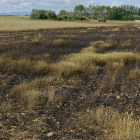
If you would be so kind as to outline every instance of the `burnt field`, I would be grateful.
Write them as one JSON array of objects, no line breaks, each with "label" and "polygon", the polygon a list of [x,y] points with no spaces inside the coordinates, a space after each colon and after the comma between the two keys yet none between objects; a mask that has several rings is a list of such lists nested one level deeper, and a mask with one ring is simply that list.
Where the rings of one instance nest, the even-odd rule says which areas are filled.
[{"label": "burnt field", "polygon": [[118,27],[110,27],[71,29],[50,30],[23,32],[0,32],[0,118],[0,138],[7,139],[39,139],[43,140],[48,139],[139,139],[140,137],[139,131],[140,99],[140,29],[131,25],[132,26]]}]

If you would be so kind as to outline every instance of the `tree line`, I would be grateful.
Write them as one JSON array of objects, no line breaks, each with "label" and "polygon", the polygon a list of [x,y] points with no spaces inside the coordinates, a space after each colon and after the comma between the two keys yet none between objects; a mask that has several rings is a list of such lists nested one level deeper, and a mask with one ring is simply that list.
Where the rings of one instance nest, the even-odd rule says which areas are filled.
[{"label": "tree line", "polygon": [[108,6],[94,6],[88,5],[90,6],[86,7],[82,5],[77,5],[76,7],[75,5],[74,11],[70,11],[70,12],[65,10],[61,10],[57,16],[55,12],[55,11],[50,10],[34,9],[31,11],[30,18],[33,19],[45,19],[62,20],[83,20],[96,19],[103,18],[107,20],[132,20],[137,19],[135,20],[140,20],[140,8],[136,6],[132,5],[122,5],[117,7],[117,6],[112,7]]}]

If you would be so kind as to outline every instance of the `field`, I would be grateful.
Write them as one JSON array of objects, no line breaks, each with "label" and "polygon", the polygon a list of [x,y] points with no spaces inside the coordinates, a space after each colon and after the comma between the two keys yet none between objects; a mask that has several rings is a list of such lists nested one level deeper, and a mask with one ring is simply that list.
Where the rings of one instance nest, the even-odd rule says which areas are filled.
[{"label": "field", "polygon": [[98,23],[97,21],[83,22],[34,21],[27,18],[20,19],[1,17],[0,22],[0,105],[0,139],[38,139],[42,140],[51,139],[62,139],[66,140],[71,139],[120,140],[133,140],[140,139],[140,123],[139,119],[140,111],[140,51],[140,32],[139,23],[135,22],[123,22],[109,21],[106,23]]}]

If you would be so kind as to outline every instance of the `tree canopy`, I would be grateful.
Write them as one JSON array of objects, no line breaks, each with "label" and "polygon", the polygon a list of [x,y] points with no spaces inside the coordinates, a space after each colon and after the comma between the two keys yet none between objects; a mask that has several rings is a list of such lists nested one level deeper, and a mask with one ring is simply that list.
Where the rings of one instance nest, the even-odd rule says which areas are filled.
[{"label": "tree canopy", "polygon": [[[75,5],[74,11],[70,11],[70,12],[65,10],[61,10],[57,16],[55,13],[55,11],[49,10],[33,9],[30,15],[30,18],[37,19],[70,19],[83,19],[82,17],[86,17],[91,19],[95,19],[104,18],[108,20],[129,20],[140,19],[140,8],[136,6],[132,5],[121,5],[117,7],[118,6],[109,7],[111,6],[98,6],[100,5],[95,6],[90,5],[87,7],[86,7],[82,5],[77,5],[76,7]],[[55,17],[58,16],[58,18]],[[79,15],[80,17],[78,17]]]}]

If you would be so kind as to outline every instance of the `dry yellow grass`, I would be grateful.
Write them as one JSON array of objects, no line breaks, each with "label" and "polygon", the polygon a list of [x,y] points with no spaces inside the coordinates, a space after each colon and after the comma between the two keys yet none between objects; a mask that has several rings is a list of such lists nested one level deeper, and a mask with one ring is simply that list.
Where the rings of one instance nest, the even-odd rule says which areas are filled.
[{"label": "dry yellow grass", "polygon": [[77,38],[79,36],[75,35],[62,35],[57,37],[64,38]]},{"label": "dry yellow grass", "polygon": [[24,36],[25,41],[26,40],[30,40],[31,38],[31,36]]},{"label": "dry yellow grass", "polygon": [[137,69],[130,70],[129,74],[129,78],[132,79],[139,79],[140,77],[140,69],[136,68]]},{"label": "dry yellow grass", "polygon": [[33,41],[32,39],[32,44],[36,45],[40,44],[40,40],[38,39],[34,39]]},{"label": "dry yellow grass", "polygon": [[140,121],[138,120],[139,121],[132,119],[133,112],[129,115],[130,114],[121,114],[112,108],[111,107],[105,108],[101,106],[101,107],[96,108],[95,110],[91,109],[87,109],[87,112],[79,112],[78,117],[78,118],[76,121],[76,125],[83,133],[86,131],[93,133],[91,132],[99,132],[103,131],[105,137],[110,140],[134,140],[139,139],[140,135],[139,130],[140,132]]},{"label": "dry yellow grass", "polygon": [[109,49],[117,45],[119,43],[115,40],[107,39],[109,40],[104,41],[106,42],[100,40],[100,41],[91,42],[89,43],[89,47],[85,48],[81,50],[82,53],[87,52],[96,52],[97,50],[101,51]]},{"label": "dry yellow grass", "polygon": [[112,31],[120,31],[120,29],[119,28],[116,28],[112,29]]},{"label": "dry yellow grass", "polygon": [[94,28],[87,28],[87,30],[92,30],[96,28]]},{"label": "dry yellow grass", "polygon": [[[63,103],[63,99],[62,97],[58,95],[58,96],[53,93],[54,92],[49,92],[48,94],[42,89],[47,89],[51,86],[61,85],[64,81],[65,80],[61,77],[48,76],[50,77],[46,78],[35,78],[37,79],[30,81],[32,82],[24,82],[19,85],[15,85],[10,91],[10,93],[9,98],[15,96],[16,98],[15,97],[16,102],[20,103],[22,105],[27,109],[32,109],[33,106],[47,104],[47,103],[49,104],[62,105]],[[46,100],[46,98],[48,98],[48,103]],[[11,103],[11,105],[13,101],[14,102],[13,100]]]},{"label": "dry yellow grass", "polygon": [[55,44],[60,44],[64,43],[64,40],[62,39],[55,39],[57,40],[53,40],[52,43]]},{"label": "dry yellow grass", "polygon": [[118,24],[120,23],[117,22],[112,24],[111,22],[106,24],[102,23],[100,23],[100,24],[95,21],[93,22],[92,20],[93,24],[89,24],[91,23],[91,21],[82,23],[80,21],[79,23],[75,22],[67,21],[68,22],[64,21],[56,21],[42,20],[44,21],[40,20],[27,20],[29,19],[23,20],[17,20],[14,18],[12,18],[9,20],[5,18],[3,21],[1,18],[0,23],[0,31],[23,31],[36,30],[53,29],[58,29],[62,28],[60,29],[71,28],[80,28],[84,27],[83,28],[87,27],[88,28],[98,27],[105,26],[103,27],[118,26],[123,26]]},{"label": "dry yellow grass", "polygon": [[95,35],[91,36],[95,38],[106,37],[105,35],[95,34],[97,35]]},{"label": "dry yellow grass", "polygon": [[121,45],[122,48],[127,47],[131,47],[132,45],[132,40],[129,39],[129,40],[122,42]]},{"label": "dry yellow grass", "polygon": [[111,35],[106,36],[110,38],[118,36],[115,34],[109,34]]},{"label": "dry yellow grass", "polygon": [[81,30],[83,31],[80,31],[80,33],[87,33],[89,31],[85,30]]},{"label": "dry yellow grass", "polygon": [[[7,58],[6,55],[1,55],[0,58],[0,69],[2,69],[6,71],[13,72],[28,74],[35,74],[44,75],[49,74],[60,75],[68,76],[75,73],[81,73],[87,75],[87,74],[96,73],[98,70],[98,66],[106,65],[106,64],[110,63],[117,62],[121,61],[125,63],[128,63],[136,61],[140,62],[140,56],[138,53],[126,52],[113,52],[101,54],[99,53],[92,53],[88,51],[87,53],[74,53],[64,57],[61,61],[56,63],[50,64],[45,60],[40,60],[42,61],[36,60],[38,61],[32,61],[24,58],[17,60],[13,60],[11,57]],[[102,41],[96,43],[98,43],[98,44],[102,43]]]}]

